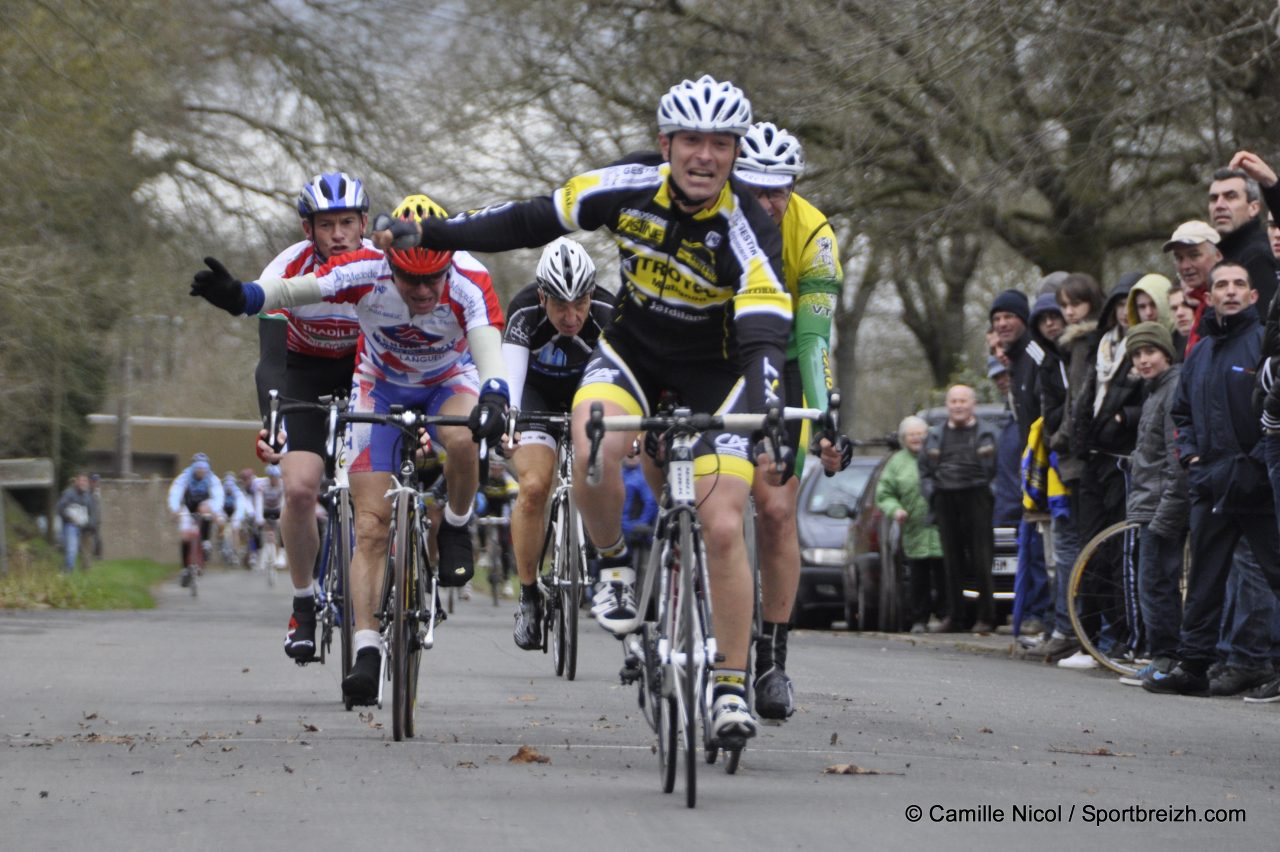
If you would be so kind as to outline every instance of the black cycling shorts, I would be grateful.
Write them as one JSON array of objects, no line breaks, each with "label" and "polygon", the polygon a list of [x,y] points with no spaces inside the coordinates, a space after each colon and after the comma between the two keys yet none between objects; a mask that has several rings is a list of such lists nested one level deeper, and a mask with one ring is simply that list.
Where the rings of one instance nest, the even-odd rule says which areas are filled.
[{"label": "black cycling shorts", "polygon": [[549,399],[539,390],[527,382],[523,390],[521,402],[522,406],[516,425],[516,432],[521,433],[542,433],[549,436],[553,442],[558,443],[565,431],[562,423],[537,416],[540,412],[562,413],[567,414],[571,410],[572,396],[561,399]]},{"label": "black cycling shorts", "polygon": [[[354,355],[335,359],[306,356],[290,352],[286,364],[285,397],[289,400],[316,402],[322,396],[349,393],[354,369]],[[328,425],[326,414],[321,411],[311,412],[294,412],[287,415],[283,426],[288,438],[285,451],[305,451],[324,456]]]}]

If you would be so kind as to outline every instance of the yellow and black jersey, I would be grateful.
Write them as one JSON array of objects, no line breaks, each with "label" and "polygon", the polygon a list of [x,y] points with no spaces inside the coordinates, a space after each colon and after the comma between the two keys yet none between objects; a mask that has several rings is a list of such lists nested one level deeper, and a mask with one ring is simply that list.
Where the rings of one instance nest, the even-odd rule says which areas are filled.
[{"label": "yellow and black jersey", "polygon": [[[569,232],[608,227],[618,244],[622,279],[615,310],[604,338],[626,342],[632,352],[651,352],[665,363],[692,364],[716,359],[758,376],[762,362],[780,366],[792,320],[792,300],[782,278],[780,231],[745,189],[730,180],[710,208],[687,215],[676,206],[669,181],[670,167],[656,154],[640,154],[574,177],[549,196],[495,206],[444,220],[423,221],[423,245],[434,248],[497,251],[538,246]],[[758,383],[748,382],[748,394],[758,411]]]}]

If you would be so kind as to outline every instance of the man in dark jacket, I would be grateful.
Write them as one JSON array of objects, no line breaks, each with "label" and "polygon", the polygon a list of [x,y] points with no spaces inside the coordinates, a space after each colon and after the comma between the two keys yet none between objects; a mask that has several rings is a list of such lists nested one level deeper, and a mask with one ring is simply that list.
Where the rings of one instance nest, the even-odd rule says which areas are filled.
[{"label": "man in dark jacket", "polygon": [[947,615],[938,626],[938,632],[948,632],[960,628],[964,618],[962,580],[971,576],[977,580],[979,598],[973,632],[990,633],[994,625],[994,589],[991,569],[994,546],[992,521],[993,501],[991,483],[996,471],[996,453],[999,437],[995,429],[975,416],[976,396],[972,388],[955,384],[947,393],[948,421],[930,429],[919,458],[921,494],[929,505],[940,533],[947,587]]},{"label": "man in dark jacket", "polygon": [[1258,295],[1256,310],[1260,319],[1265,317],[1277,289],[1277,265],[1264,224],[1259,215],[1262,199],[1259,182],[1244,168],[1227,167],[1214,172],[1208,194],[1210,222],[1220,235],[1218,248],[1225,260],[1241,264],[1247,269]]},{"label": "man in dark jacket", "polygon": [[[1176,665],[1169,673],[1152,672],[1143,680],[1143,688],[1151,692],[1189,694],[1234,694],[1264,683],[1273,675],[1269,660],[1264,656],[1245,665],[1230,665],[1212,682],[1206,673],[1215,656],[1228,573],[1247,569],[1252,560],[1233,560],[1236,545],[1242,536],[1248,540],[1257,565],[1273,592],[1280,592],[1280,541],[1264,459],[1260,425],[1252,406],[1255,367],[1260,361],[1263,332],[1252,306],[1258,297],[1245,266],[1225,261],[1211,271],[1209,299],[1215,317],[1204,322],[1205,337],[1184,365],[1171,414],[1177,431],[1175,447],[1188,476],[1190,499],[1191,555],[1195,570],[1189,574]],[[1269,650],[1269,635],[1252,644]]]}]

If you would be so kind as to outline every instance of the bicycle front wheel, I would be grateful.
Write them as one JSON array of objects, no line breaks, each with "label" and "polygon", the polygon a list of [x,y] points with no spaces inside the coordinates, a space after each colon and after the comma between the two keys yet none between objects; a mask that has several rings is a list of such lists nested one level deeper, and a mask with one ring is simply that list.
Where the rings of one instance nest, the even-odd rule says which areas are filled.
[{"label": "bicycle front wheel", "polygon": [[564,677],[571,681],[575,679],[578,653],[579,607],[583,579],[586,573],[586,559],[585,540],[581,518],[571,498],[566,498],[567,534],[567,549],[564,569],[559,587],[560,603],[558,619],[561,626],[564,662]]},{"label": "bicycle front wheel", "polygon": [[353,551],[352,532],[353,519],[349,493],[343,491],[338,495],[336,516],[331,521],[331,526],[336,525],[336,533],[333,537],[335,548],[330,560],[329,570],[333,578],[331,598],[340,620],[341,638],[341,669],[343,679],[350,673],[353,663],[354,615],[349,591],[351,555]]},{"label": "bicycle front wheel", "polygon": [[393,740],[400,741],[412,734],[413,697],[410,682],[410,647],[413,639],[411,618],[410,575],[413,565],[411,523],[408,501],[402,496],[397,496],[393,516],[394,530],[391,540],[389,558],[392,575],[391,590],[391,649]]},{"label": "bicycle front wheel", "polygon": [[1123,521],[1105,528],[1083,547],[1073,567],[1068,586],[1069,616],[1077,637],[1086,651],[1105,668],[1122,675],[1135,673],[1140,667],[1135,660],[1133,650],[1139,647],[1142,640],[1142,626],[1136,591],[1136,568],[1139,523]]},{"label": "bicycle front wheel", "polygon": [[685,770],[686,806],[692,809],[696,804],[697,745],[698,739],[699,706],[702,700],[698,688],[701,682],[700,673],[703,668],[703,648],[699,617],[696,585],[702,568],[690,518],[686,514],[679,520],[681,565],[679,589],[679,646],[683,663],[680,672],[680,707]]}]

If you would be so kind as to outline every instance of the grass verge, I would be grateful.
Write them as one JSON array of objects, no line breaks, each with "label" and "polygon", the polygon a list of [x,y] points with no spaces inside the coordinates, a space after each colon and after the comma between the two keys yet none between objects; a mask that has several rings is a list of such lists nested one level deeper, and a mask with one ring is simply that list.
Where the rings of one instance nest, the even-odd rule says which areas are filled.
[{"label": "grass verge", "polygon": [[0,577],[0,609],[22,609],[45,608],[105,610],[118,609],[151,609],[156,605],[151,588],[177,571],[174,565],[160,564],[147,560],[115,560],[95,563],[90,570],[66,574],[54,566],[42,561],[12,567],[10,572]]}]

